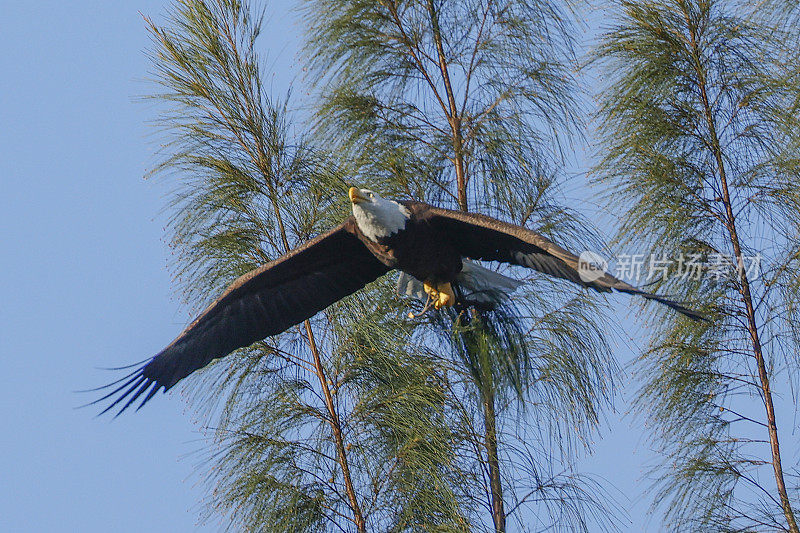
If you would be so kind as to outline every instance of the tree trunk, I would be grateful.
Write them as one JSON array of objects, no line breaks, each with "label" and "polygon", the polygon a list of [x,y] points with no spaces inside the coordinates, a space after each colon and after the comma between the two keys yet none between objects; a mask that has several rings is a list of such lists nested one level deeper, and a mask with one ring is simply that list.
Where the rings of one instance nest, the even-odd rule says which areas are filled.
[{"label": "tree trunk", "polygon": [[314,359],[314,366],[322,388],[326,407],[330,416],[330,422],[334,436],[338,459],[343,475],[346,493],[354,516],[354,521],[359,533],[366,533],[365,521],[353,486],[342,433],[340,420],[333,401],[327,378],[315,341],[310,323],[307,319],[304,323],[310,346]]},{"label": "tree trunk", "polygon": [[[365,521],[353,485],[346,453],[346,448],[342,433],[341,422],[336,411],[328,381],[316,343],[314,334],[309,320],[305,320],[304,325],[309,346],[314,359],[315,372],[322,388],[325,405],[329,415],[329,422],[333,432],[338,461],[341,468],[345,486],[345,490],[353,516],[353,520],[359,533],[366,533]],[[273,196],[273,205],[283,245],[287,253],[290,248],[279,208],[275,199],[277,196],[274,188],[270,183],[270,189]]]},{"label": "tree trunk", "polygon": [[722,198],[726,214],[726,224],[735,257],[739,284],[739,291],[746,310],[748,329],[756,362],[761,391],[765,407],[774,475],[782,509],[791,533],[800,533],[788,495],[783,472],[778,434],[770,383],[762,347],[749,280],[744,265],[744,261],[728,184],[726,167],[707,90],[705,73],[703,69],[697,43],[696,32],[688,13],[684,13],[690,35],[701,100],[707,125],[709,129],[710,143],[717,167],[722,191]]},{"label": "tree trunk", "polygon": [[497,533],[504,533],[506,530],[506,517],[504,509],[503,493],[498,455],[497,442],[495,398],[493,392],[489,391],[486,395],[483,406],[484,410],[485,438],[485,444],[487,451],[487,460],[491,494],[491,510],[495,531]]},{"label": "tree trunk", "polygon": [[[459,209],[466,212],[469,210],[467,188],[468,177],[464,151],[461,116],[457,106],[448,68],[438,17],[433,0],[428,0],[428,8],[431,19],[432,30],[437,52],[438,64],[444,85],[447,98],[447,106],[445,110],[451,130],[457,194]],[[484,384],[481,392],[484,398],[483,409],[488,471],[490,482],[491,513],[496,533],[505,533],[506,529],[502,485],[497,445],[496,411],[493,384]]]},{"label": "tree trunk", "polygon": [[434,39],[436,46],[439,67],[445,87],[449,112],[446,111],[451,129],[452,141],[454,153],[453,161],[455,168],[456,178],[457,196],[459,207],[462,211],[468,211],[467,188],[467,170],[464,155],[464,141],[461,129],[461,117],[456,103],[448,68],[438,19],[433,0],[429,0],[428,4]]}]

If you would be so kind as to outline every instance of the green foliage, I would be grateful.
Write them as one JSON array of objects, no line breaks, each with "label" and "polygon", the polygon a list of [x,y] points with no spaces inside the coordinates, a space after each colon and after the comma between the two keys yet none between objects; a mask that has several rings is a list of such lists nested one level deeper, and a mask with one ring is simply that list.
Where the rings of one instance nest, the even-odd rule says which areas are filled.
[{"label": "green foliage", "polygon": [[[352,174],[379,190],[451,206],[457,205],[455,150],[464,160],[469,207],[526,222],[536,213],[538,220],[547,200],[542,193],[553,183],[556,159],[551,155],[556,131],[563,133],[577,123],[570,61],[572,57],[569,21],[553,2],[539,1],[496,2],[479,0],[465,2],[445,1],[364,2],[345,0],[306,0],[305,11],[310,28],[308,50],[312,76],[322,86],[319,135],[326,139],[336,139]],[[437,34],[441,39],[448,77],[443,78],[437,50]],[[454,147],[454,128],[459,130],[458,148]]]},{"label": "green foliage", "polygon": [[[796,315],[800,210],[798,151],[800,136],[796,28],[774,26],[775,12],[750,12],[745,4],[708,0],[672,0],[665,2],[615,1],[620,16],[596,52],[607,77],[600,113],[604,157],[596,173],[610,188],[610,204],[623,215],[620,237],[621,244],[643,243],[643,250],[658,257],[696,254],[706,265],[700,279],[672,274],[652,287],[687,301],[701,302],[711,322],[695,324],[673,314],[659,318],[657,334],[639,362],[639,376],[644,382],[638,402],[664,454],[664,463],[655,469],[655,502],[666,506],[668,524],[699,531],[787,530],[788,512],[778,493],[766,431],[765,398],[771,396],[764,383],[787,386],[798,370]],[[722,277],[713,275],[713,258],[738,255],[760,257],[761,269],[739,275],[735,258]],[[759,373],[758,353],[763,350],[765,375]]]},{"label": "green foliage", "polygon": [[[315,137],[333,146],[347,174],[388,196],[410,197],[453,208],[474,210],[526,225],[578,249],[594,244],[587,224],[567,208],[559,187],[562,180],[560,148],[567,146],[578,123],[570,15],[550,1],[412,1],[306,0],[303,11],[309,26],[307,62],[321,102],[317,115]],[[492,488],[491,441],[497,441],[500,474],[507,515],[522,527],[586,530],[585,519],[599,504],[569,467],[573,442],[582,442],[597,424],[598,411],[610,395],[611,376],[614,371],[596,305],[583,296],[574,297],[575,287],[534,276],[530,287],[515,294],[517,306],[473,317],[442,313],[415,324],[414,341],[436,355],[448,371],[449,401],[458,449],[453,463],[461,472],[461,509],[473,518],[473,529],[485,528],[494,511],[486,508],[497,488]],[[513,274],[530,277],[532,272],[519,269]]]},{"label": "green foliage", "polygon": [[[469,486],[472,498],[487,490],[485,449],[487,419],[483,407],[488,400],[495,403],[497,433],[507,517],[516,521],[518,527],[532,530],[587,531],[591,526],[614,529],[613,501],[597,481],[572,470],[570,463],[574,443],[588,437],[599,422],[600,400],[610,394],[609,361],[597,356],[599,351],[608,349],[605,337],[594,322],[580,319],[595,306],[588,297],[570,298],[560,307],[541,313],[543,306],[532,289],[528,294],[518,296],[524,305],[508,304],[491,311],[440,314],[431,318],[431,327],[420,327],[416,334],[440,341],[431,348],[449,356],[449,382],[459,429],[467,446],[458,453],[461,468],[473,476],[465,475],[462,483]],[[482,505],[481,500],[472,500],[472,505]],[[553,295],[548,296],[549,305],[553,305]]]}]

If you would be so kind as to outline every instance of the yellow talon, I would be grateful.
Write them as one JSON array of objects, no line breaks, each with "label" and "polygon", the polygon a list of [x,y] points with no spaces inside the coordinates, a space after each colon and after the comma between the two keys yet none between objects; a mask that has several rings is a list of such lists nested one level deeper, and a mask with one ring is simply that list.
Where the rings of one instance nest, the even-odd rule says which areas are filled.
[{"label": "yellow talon", "polygon": [[439,297],[438,296],[438,291],[436,287],[428,282],[429,281],[425,281],[424,283],[423,281],[423,288],[426,294],[427,294],[433,298]]},{"label": "yellow talon", "polygon": [[453,292],[452,287],[450,283],[444,283],[438,287],[439,294],[438,295],[438,300],[439,308],[447,306],[452,306],[455,302],[455,296]]},{"label": "yellow talon", "polygon": [[451,305],[451,300],[450,296],[444,293],[440,293],[438,299],[436,303],[438,308],[446,307]]}]

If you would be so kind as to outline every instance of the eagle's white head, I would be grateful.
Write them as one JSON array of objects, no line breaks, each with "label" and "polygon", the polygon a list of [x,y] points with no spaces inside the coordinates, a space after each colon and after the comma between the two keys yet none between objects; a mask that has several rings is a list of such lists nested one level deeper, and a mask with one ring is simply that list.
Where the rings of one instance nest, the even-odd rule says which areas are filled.
[{"label": "eagle's white head", "polygon": [[373,241],[393,234],[404,228],[410,216],[409,210],[397,202],[385,199],[370,190],[351,187],[349,191],[349,197],[352,204],[353,214],[361,232]]}]

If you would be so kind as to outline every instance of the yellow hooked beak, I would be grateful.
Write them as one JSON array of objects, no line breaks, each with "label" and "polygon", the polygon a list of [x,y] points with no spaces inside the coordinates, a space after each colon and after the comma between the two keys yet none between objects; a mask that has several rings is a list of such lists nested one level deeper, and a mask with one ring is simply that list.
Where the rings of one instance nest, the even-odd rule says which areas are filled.
[{"label": "yellow hooked beak", "polygon": [[349,198],[353,204],[357,204],[368,200],[366,197],[362,195],[361,190],[355,187],[351,187],[348,192]]}]

